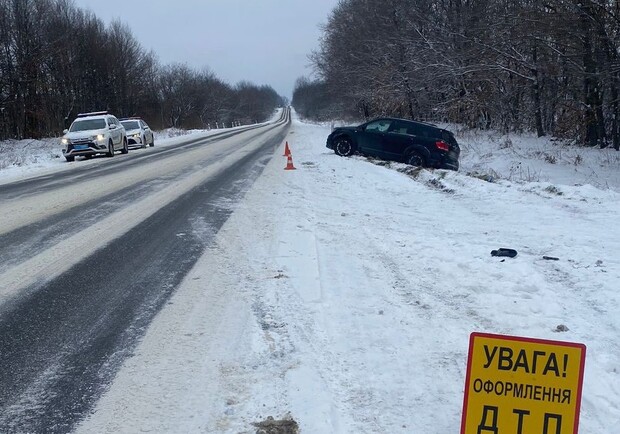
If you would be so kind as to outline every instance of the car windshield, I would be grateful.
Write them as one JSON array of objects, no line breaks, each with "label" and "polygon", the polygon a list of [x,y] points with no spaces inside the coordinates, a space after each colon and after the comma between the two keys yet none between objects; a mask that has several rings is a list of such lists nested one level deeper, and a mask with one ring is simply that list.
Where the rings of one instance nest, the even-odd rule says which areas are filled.
[{"label": "car windshield", "polygon": [[90,119],[86,120],[75,121],[71,126],[69,132],[76,132],[92,130],[97,130],[106,128],[106,123],[104,119]]},{"label": "car windshield", "polygon": [[124,121],[120,123],[125,127],[126,131],[127,130],[139,129],[139,123],[136,121]]}]

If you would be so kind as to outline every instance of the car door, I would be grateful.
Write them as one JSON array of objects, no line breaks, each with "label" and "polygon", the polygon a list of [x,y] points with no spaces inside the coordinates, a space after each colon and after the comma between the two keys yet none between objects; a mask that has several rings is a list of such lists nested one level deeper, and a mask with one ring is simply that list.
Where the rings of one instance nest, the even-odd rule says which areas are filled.
[{"label": "car door", "polygon": [[402,121],[394,120],[384,137],[383,146],[384,158],[398,160],[403,156],[405,151],[412,143],[411,131],[408,124]]},{"label": "car door", "polygon": [[114,147],[116,144],[115,125],[111,117],[107,117],[106,120],[106,124],[108,125],[109,137]]},{"label": "car door", "polygon": [[115,147],[120,143],[119,136],[120,132],[118,126],[112,117],[108,117],[110,118],[107,118],[108,124],[109,124],[110,136]]},{"label": "car door", "polygon": [[392,123],[392,120],[386,119],[377,119],[379,120],[372,121],[365,125],[358,135],[358,150],[363,153],[381,158],[385,158],[384,141],[385,141],[386,133],[389,129]]},{"label": "car door", "polygon": [[115,123],[117,127],[116,132],[118,136],[118,143],[121,144],[123,143],[123,134],[124,128],[120,123],[117,118],[114,118],[114,123]]},{"label": "car door", "polygon": [[149,144],[153,142],[153,133],[149,127],[144,121],[140,120],[140,124],[143,131],[144,131],[144,135],[146,143]]}]

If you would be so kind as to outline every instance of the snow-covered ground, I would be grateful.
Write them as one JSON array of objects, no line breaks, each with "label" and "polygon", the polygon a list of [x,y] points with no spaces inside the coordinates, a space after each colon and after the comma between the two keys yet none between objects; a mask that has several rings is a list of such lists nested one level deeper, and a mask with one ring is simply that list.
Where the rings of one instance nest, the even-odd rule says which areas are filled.
[{"label": "snow-covered ground", "polygon": [[465,154],[462,160],[464,170],[515,181],[529,181],[558,183],[565,185],[591,185],[601,189],[613,189],[620,192],[620,153],[612,148],[602,149],[577,147],[561,141],[550,140],[546,137],[538,138],[534,134],[511,135],[502,135],[486,131],[460,131],[452,127],[458,138],[465,146]]},{"label": "snow-covered ground", "polygon": [[[67,163],[62,153],[62,146],[59,138],[47,138],[39,140],[29,139],[0,141],[0,183],[8,182],[35,175],[64,170],[71,170],[72,165]],[[155,131],[155,142],[157,147],[173,145],[188,139],[204,137],[226,131],[226,129],[196,130],[182,130],[170,128],[162,131]],[[98,164],[97,160],[87,161],[79,157],[77,164]],[[131,152],[149,152],[148,147],[146,150],[140,149]]]},{"label": "snow-covered ground", "polygon": [[[588,347],[580,424],[580,433],[614,434],[620,425],[620,314],[619,303],[620,253],[618,158],[613,152],[558,148],[555,163],[538,153],[542,141],[529,137],[515,137],[507,147],[504,138],[478,134],[458,136],[464,147],[461,172],[412,170],[401,164],[374,164],[361,157],[339,158],[323,145],[330,127],[305,124],[295,120],[287,137],[297,171],[285,171],[282,146],[217,236],[217,243],[207,251],[151,325],[134,356],[127,360],[108,392],[77,431],[87,433],[169,432],[255,433],[258,421],[294,419],[304,433],[408,433],[445,434],[459,432],[470,333],[476,331],[583,343]],[[511,247],[520,253],[513,259],[491,257],[491,249]],[[542,260],[543,254],[558,257],[559,261]]]}]

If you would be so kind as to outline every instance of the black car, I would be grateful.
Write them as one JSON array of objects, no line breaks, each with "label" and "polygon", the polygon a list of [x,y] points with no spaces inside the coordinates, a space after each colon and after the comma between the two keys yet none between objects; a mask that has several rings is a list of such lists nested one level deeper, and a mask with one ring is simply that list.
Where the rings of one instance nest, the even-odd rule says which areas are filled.
[{"label": "black car", "polygon": [[395,118],[379,118],[355,127],[343,127],[335,128],[327,139],[327,147],[334,150],[336,154],[343,156],[349,156],[356,152],[388,160],[402,162],[417,166],[458,170],[460,149],[454,135],[449,131],[427,123]]}]

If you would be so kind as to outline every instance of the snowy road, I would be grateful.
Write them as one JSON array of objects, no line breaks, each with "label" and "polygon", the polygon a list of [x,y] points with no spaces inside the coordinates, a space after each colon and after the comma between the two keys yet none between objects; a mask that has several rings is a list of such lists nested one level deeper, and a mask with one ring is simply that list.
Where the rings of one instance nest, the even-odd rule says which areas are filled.
[{"label": "snowy road", "polygon": [[[322,434],[397,433],[451,434],[459,431],[470,332],[488,332],[583,343],[588,347],[580,433],[615,434],[620,423],[619,343],[620,323],[618,294],[620,237],[617,225],[609,224],[620,212],[618,193],[586,186],[500,180],[493,184],[465,174],[472,165],[464,142],[463,172],[423,171],[410,176],[360,158],[339,158],[324,146],[330,128],[294,121],[288,136],[297,171],[285,171],[281,147],[215,237],[215,244],[199,259],[150,326],[132,358],[128,358],[91,415],[77,427],[77,433],[257,433],[254,424],[272,417],[278,420],[295,419],[302,433]],[[513,247],[520,252],[515,259],[493,258],[490,251],[499,247]],[[543,433],[541,426],[527,428],[527,433]],[[543,261],[542,255],[558,256],[560,261]],[[488,142],[477,146],[492,152]],[[569,164],[564,179],[574,170]]]},{"label": "snowy road", "polygon": [[[484,332],[583,343],[588,347],[579,432],[612,434],[620,424],[620,343],[620,294],[616,288],[620,279],[620,229],[613,223],[620,213],[618,185],[608,189],[588,185],[572,163],[547,164],[533,153],[533,161],[519,156],[522,165],[536,164],[544,181],[518,180],[494,166],[493,183],[466,172],[483,169],[489,156],[505,151],[498,142],[463,139],[462,171],[412,171],[400,164],[374,164],[363,157],[341,158],[324,147],[329,128],[294,120],[286,135],[298,170],[285,172],[281,130],[277,129],[257,140],[249,133],[244,149],[234,138],[212,143],[190,157],[200,170],[175,177],[175,152],[145,182],[144,196],[117,196],[105,206],[98,202],[91,208],[107,216],[74,239],[53,231],[29,242],[36,255],[23,254],[33,272],[60,258],[47,273],[59,272],[50,285],[24,298],[23,294],[41,278],[23,273],[17,280],[19,261],[3,268],[0,282],[27,281],[30,287],[2,287],[4,302],[0,311],[1,344],[14,350],[9,369],[1,374],[5,386],[24,387],[20,380],[37,367],[47,369],[13,397],[3,390],[2,424],[13,423],[7,431],[61,432],[79,418],[75,433],[257,433],[255,424],[274,418],[280,421],[294,420],[302,433],[324,434],[397,433],[451,434],[459,431],[470,332]],[[219,179],[206,172],[227,167],[221,160],[203,164],[220,145],[233,155],[260,148],[258,164],[236,165],[241,181]],[[600,167],[598,186],[613,180],[619,166],[604,166],[584,153],[583,167]],[[24,299],[21,321],[6,325],[16,293]],[[5,208],[18,201],[36,212],[40,203],[24,193],[0,204]],[[492,258],[490,251],[499,247],[516,248],[517,258]],[[53,301],[36,304],[37,295],[47,291]],[[139,223],[119,236],[124,221]],[[75,264],[69,251],[90,259]],[[88,340],[89,330],[95,331],[101,346]],[[526,155],[515,138],[514,154]],[[113,260],[127,261],[129,266],[112,267]],[[16,220],[2,211],[5,226]],[[61,283],[80,282],[71,292]],[[539,426],[529,427],[524,432],[544,432]],[[143,242],[147,248],[137,253],[133,247]],[[78,326],[86,316],[91,329]],[[559,257],[558,261],[543,260],[544,255]],[[14,255],[24,251],[13,243]],[[52,328],[38,335],[32,330]],[[105,245],[90,256],[87,251]],[[135,299],[142,299],[139,313]]]},{"label": "snowy road", "polygon": [[66,432],[88,412],[125,358],[129,356],[155,314],[164,306],[179,283],[210,244],[218,230],[231,213],[231,206],[239,200],[261,172],[286,134],[288,123],[286,116],[274,124],[199,138],[172,146],[132,152],[127,156],[76,162],[68,169],[0,186],[0,390],[0,432]]}]

